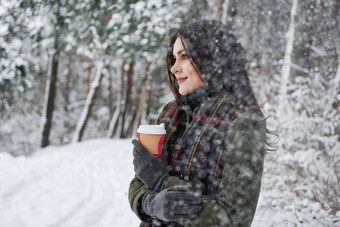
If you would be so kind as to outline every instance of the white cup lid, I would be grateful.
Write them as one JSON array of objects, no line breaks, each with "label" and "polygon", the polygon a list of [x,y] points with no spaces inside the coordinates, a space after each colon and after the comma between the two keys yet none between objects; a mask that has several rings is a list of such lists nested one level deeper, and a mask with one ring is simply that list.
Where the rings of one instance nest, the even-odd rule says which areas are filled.
[{"label": "white cup lid", "polygon": [[138,129],[137,128],[137,133],[150,134],[160,135],[161,134],[166,134],[166,129],[165,131],[164,123],[163,123],[159,125],[140,125]]}]

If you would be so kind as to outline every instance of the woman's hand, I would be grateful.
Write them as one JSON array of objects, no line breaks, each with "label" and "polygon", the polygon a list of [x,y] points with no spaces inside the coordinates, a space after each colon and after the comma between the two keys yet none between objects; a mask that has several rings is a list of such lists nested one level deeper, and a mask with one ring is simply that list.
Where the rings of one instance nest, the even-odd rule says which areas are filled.
[{"label": "woman's hand", "polygon": [[148,191],[143,195],[142,204],[142,208],[145,213],[151,217],[155,217],[161,220],[166,221],[171,221],[186,220],[195,218],[202,209],[202,197],[201,193],[197,192],[189,191],[189,186],[179,185],[178,186],[174,186],[164,190],[158,193],[153,191]]},{"label": "woman's hand", "polygon": [[151,190],[157,191],[157,192],[161,191],[163,186],[166,182],[170,176],[167,170],[167,156],[164,151],[162,157],[158,158],[155,157],[145,149],[142,145],[138,140],[134,139],[131,143],[134,145],[133,154],[134,158],[133,160],[134,170],[139,179]]}]

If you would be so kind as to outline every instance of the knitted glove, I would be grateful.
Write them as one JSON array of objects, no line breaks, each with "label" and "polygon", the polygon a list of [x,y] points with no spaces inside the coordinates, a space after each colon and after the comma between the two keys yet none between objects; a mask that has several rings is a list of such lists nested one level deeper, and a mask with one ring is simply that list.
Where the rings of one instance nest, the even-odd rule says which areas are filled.
[{"label": "knitted glove", "polygon": [[133,153],[134,158],[133,160],[134,170],[139,179],[151,190],[157,191],[157,192],[161,191],[163,186],[169,178],[170,176],[167,170],[167,156],[164,152],[161,158],[157,158],[155,157],[145,149],[142,145],[138,140],[134,139],[132,142],[134,146]]},{"label": "knitted glove", "polygon": [[177,185],[164,190],[158,193],[153,191],[146,192],[143,196],[141,205],[143,212],[152,217],[157,218],[164,221],[170,221],[185,220],[195,218],[202,209],[202,202],[201,193],[190,191],[188,190],[188,186],[181,185]]}]

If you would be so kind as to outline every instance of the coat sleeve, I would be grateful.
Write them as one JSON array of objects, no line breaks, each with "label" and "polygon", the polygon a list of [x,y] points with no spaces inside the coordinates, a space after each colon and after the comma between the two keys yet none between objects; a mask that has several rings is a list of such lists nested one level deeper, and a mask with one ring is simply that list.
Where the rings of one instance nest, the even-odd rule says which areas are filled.
[{"label": "coat sleeve", "polygon": [[[152,220],[147,215],[143,214],[142,210],[140,208],[140,201],[144,193],[148,191],[148,189],[140,179],[136,176],[135,176],[130,183],[128,194],[128,199],[132,210],[137,216],[140,220],[146,223],[150,223]],[[160,124],[161,120],[165,114],[171,107],[174,103],[174,101],[172,101],[165,105],[160,114],[155,124]]]},{"label": "coat sleeve", "polygon": [[[197,218],[191,220],[181,221],[177,222],[185,226],[250,226],[255,212],[260,191],[265,151],[266,131],[265,120],[257,114],[246,112],[239,115],[231,124],[227,133],[224,148],[224,163],[221,182],[218,189],[218,200],[214,200],[207,196],[203,196],[203,209]],[[180,184],[185,185],[190,184],[176,177],[170,177],[165,188]]]}]

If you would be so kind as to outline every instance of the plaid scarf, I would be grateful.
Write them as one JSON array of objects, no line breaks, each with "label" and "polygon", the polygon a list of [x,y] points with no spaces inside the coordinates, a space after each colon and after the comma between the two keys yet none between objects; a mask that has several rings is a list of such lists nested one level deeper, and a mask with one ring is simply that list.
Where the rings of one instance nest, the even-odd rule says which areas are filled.
[{"label": "plaid scarf", "polygon": [[[232,121],[247,108],[241,108],[225,96],[216,96],[196,103],[199,104],[199,110],[191,117],[187,112],[189,107],[185,105],[177,105],[175,102],[168,111],[164,115],[161,121],[165,126],[167,133],[164,146],[164,152],[171,154],[175,152],[173,156],[169,155],[169,163],[172,167],[172,175],[189,182],[196,188],[202,191],[203,194],[209,196],[214,199],[218,199],[218,187],[222,178],[222,172],[224,160],[224,153],[227,147],[223,147],[228,129]],[[140,226],[147,227],[163,226],[170,227],[178,227],[183,225],[173,222],[156,221],[157,224],[151,224],[141,223]],[[193,95],[195,99],[199,97],[199,93]],[[185,128],[184,134],[180,134]]]},{"label": "plaid scarf", "polygon": [[[165,125],[167,132],[164,149],[170,154],[174,149],[172,145],[176,144],[180,138],[179,146],[175,148],[175,153],[172,160],[169,160],[172,166],[172,175],[180,178],[191,183],[193,186],[212,198],[217,199],[218,195],[218,187],[220,183],[223,165],[224,150],[223,146],[228,128],[232,120],[240,113],[244,110],[235,107],[227,98],[222,96],[210,98],[202,103],[197,113],[193,116],[192,120],[188,119],[188,115],[181,105],[173,104],[164,116],[162,121]],[[179,133],[182,127],[186,127],[184,134],[180,136]]]}]

